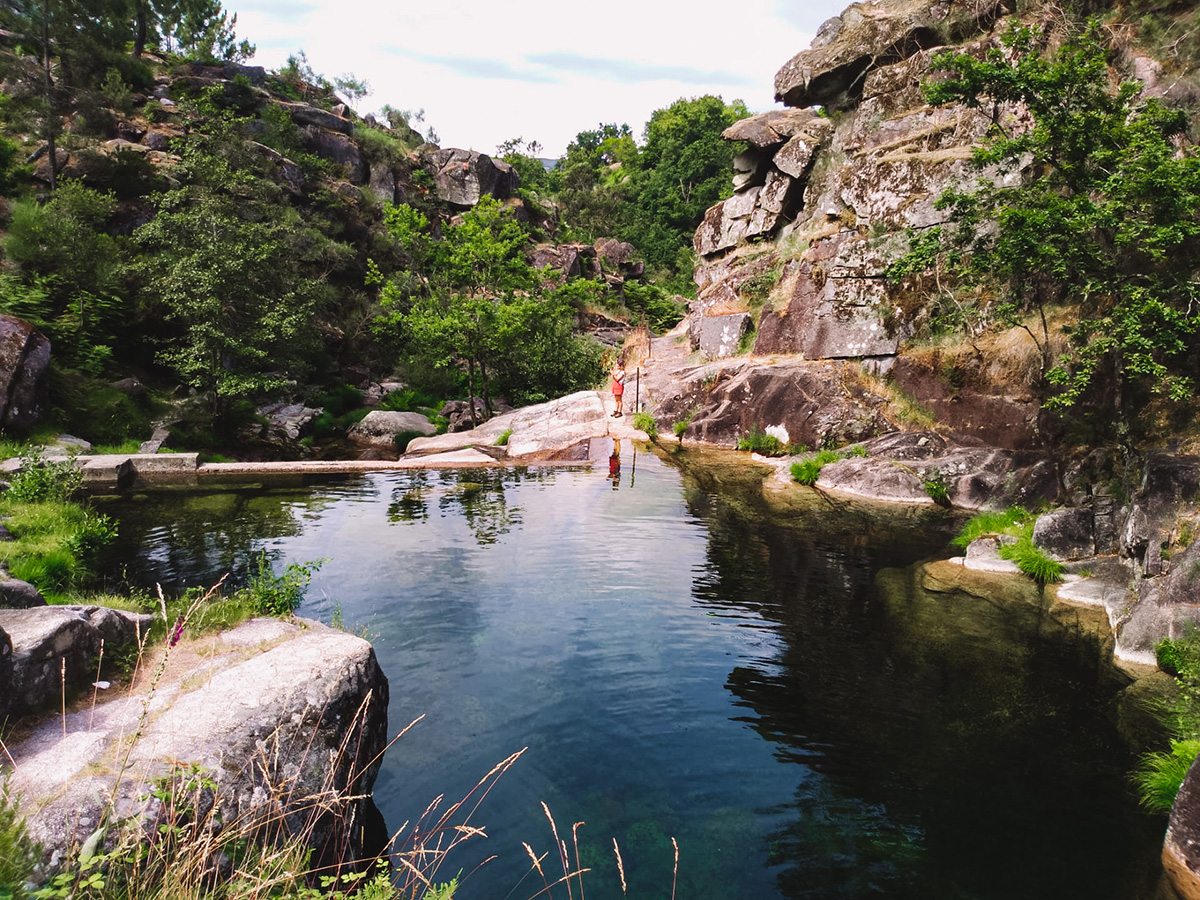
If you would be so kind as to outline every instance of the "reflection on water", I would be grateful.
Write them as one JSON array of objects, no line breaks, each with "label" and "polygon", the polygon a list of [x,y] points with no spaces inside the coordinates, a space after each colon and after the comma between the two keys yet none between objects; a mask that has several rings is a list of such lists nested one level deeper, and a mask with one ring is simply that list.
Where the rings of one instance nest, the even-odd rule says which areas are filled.
[{"label": "reflection on water", "polygon": [[749,477],[745,468],[677,471],[626,443],[607,470],[412,472],[380,474],[312,488],[213,495],[156,495],[110,508],[121,519],[127,572],[142,583],[206,584],[265,548],[280,564],[327,557],[300,613],[365,626],[391,682],[393,731],[422,714],[426,717],[386,758],[375,795],[393,829],[416,817],[434,796],[461,797],[499,760],[524,746],[530,749],[489,795],[477,819],[491,837],[468,845],[440,876],[466,871],[465,896],[525,898],[538,893],[521,842],[545,853],[554,842],[538,801],[547,801],[563,834],[577,821],[588,897],[621,897],[610,841],[619,841],[632,896],[671,896],[674,836],[680,845],[678,897],[1145,897],[1154,879],[1161,825],[1134,812],[1122,776],[1130,762],[1103,713],[1114,687],[1086,633],[1028,627],[979,598],[929,590],[909,566],[943,551],[951,525],[942,512],[881,515],[814,496],[775,517],[738,484]]}]

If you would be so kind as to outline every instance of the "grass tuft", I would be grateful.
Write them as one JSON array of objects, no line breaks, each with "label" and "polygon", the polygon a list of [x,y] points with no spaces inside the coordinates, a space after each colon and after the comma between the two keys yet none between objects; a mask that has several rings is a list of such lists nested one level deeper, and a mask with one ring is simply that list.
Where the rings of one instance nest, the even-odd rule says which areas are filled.
[{"label": "grass tuft", "polygon": [[637,412],[633,414],[632,420],[635,428],[645,433],[652,440],[658,436],[658,427],[657,422],[651,414],[646,412]]}]

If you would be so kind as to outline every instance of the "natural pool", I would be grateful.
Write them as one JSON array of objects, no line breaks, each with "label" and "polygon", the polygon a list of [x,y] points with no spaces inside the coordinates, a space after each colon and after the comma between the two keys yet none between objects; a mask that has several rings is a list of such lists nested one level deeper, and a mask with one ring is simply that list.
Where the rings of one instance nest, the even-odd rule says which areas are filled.
[{"label": "natural pool", "polygon": [[1015,640],[992,615],[950,612],[914,588],[903,567],[944,554],[955,523],[942,514],[856,509],[809,494],[785,516],[767,512],[745,467],[675,467],[626,443],[619,471],[576,469],[383,473],[306,487],[153,494],[105,507],[122,522],[121,568],[134,583],[206,585],[265,548],[281,565],[324,558],[300,614],[365,629],[391,682],[391,730],[425,716],[387,755],[375,792],[391,829],[417,817],[435,796],[458,799],[507,754],[529,748],[491,791],[474,819],[490,836],[467,843],[439,874],[443,881],[464,870],[462,897],[527,898],[539,892],[522,841],[541,853],[555,848],[540,802],[546,802],[564,835],[578,821],[587,897],[620,897],[611,839],[619,841],[631,897],[671,897],[674,836],[680,848],[677,897],[1130,898],[1152,896],[1164,822],[1137,813],[1125,778],[1132,761],[1105,713],[1115,688],[1086,635]]}]

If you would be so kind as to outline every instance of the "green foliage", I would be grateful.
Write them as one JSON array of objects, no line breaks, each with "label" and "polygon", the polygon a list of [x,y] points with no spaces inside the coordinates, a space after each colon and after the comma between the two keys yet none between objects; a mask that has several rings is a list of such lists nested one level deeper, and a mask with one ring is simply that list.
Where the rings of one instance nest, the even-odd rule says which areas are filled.
[{"label": "green foliage", "polygon": [[1028,533],[1021,534],[1015,542],[1000,545],[999,553],[1001,558],[1014,562],[1021,571],[1040,585],[1061,582],[1065,569],[1062,563],[1052,559],[1040,548],[1032,542],[1032,522],[1028,527]]},{"label": "green foliage", "polygon": [[279,576],[275,576],[269,556],[263,551],[256,557],[253,569],[245,587],[235,595],[235,599],[246,602],[256,614],[275,616],[288,616],[299,607],[312,576],[320,567],[325,560],[310,561],[304,564],[290,563]]},{"label": "green foliage", "polygon": [[736,445],[736,450],[754,452],[767,456],[782,456],[788,453],[788,446],[777,437],[762,430],[759,426],[755,425],[744,435],[738,438]]},{"label": "green foliage", "polygon": [[317,283],[303,275],[295,256],[301,236],[287,216],[270,222],[248,218],[246,204],[203,191],[192,203],[182,191],[164,198],[158,216],[134,234],[145,253],[135,267],[142,279],[146,310],[153,310],[177,328],[164,342],[158,358],[187,383],[209,395],[215,415],[226,415],[232,399],[283,387],[285,374],[304,375],[313,337],[310,323],[320,296]]},{"label": "green foliage", "polygon": [[463,214],[461,223],[443,226],[441,240],[434,238],[426,215],[410,206],[389,207],[386,218],[388,229],[410,266],[385,281],[379,294],[383,311],[375,326],[396,331],[412,356],[419,356],[435,369],[466,368],[468,394],[475,397],[477,381],[488,409],[496,384],[517,403],[535,402],[588,386],[599,378],[601,347],[572,333],[573,313],[565,294],[544,288],[538,275],[523,255],[529,238],[506,206],[486,197],[475,208]]},{"label": "green foliage", "polygon": [[22,201],[13,203],[8,232],[2,243],[5,254],[18,266],[19,276],[6,275],[0,279],[0,311],[26,318],[46,333],[53,345],[57,359],[66,365],[101,370],[108,354],[96,350],[111,347],[118,324],[127,316],[127,309],[119,296],[119,255],[116,241],[105,231],[116,206],[116,197],[64,180],[48,202]]},{"label": "green foliage", "polygon": [[509,428],[503,431],[496,439],[493,443],[496,446],[506,446],[513,432],[513,429]]},{"label": "green foliage", "polygon": [[654,331],[660,333],[668,331],[676,325],[686,313],[686,305],[675,295],[658,285],[628,280],[623,287],[625,304],[629,310],[634,321],[643,321]]},{"label": "green foliage", "polygon": [[4,495],[6,499],[19,503],[66,502],[82,485],[82,472],[71,459],[47,459],[40,448],[32,448],[21,456],[21,469],[11,478],[9,490]]},{"label": "green foliage", "polygon": [[0,900],[24,900],[28,895],[25,890],[25,885],[32,877],[40,855],[36,846],[27,834],[23,819],[18,812],[17,799],[11,793],[6,779],[0,786]]},{"label": "green foliage", "polygon": [[690,267],[680,268],[681,249],[689,261],[693,233],[709,207],[732,192],[729,171],[734,157],[742,148],[739,143],[722,140],[721,131],[749,114],[741,100],[727,105],[720,97],[710,96],[677,100],[667,108],[654,111],[644,129],[644,143],[637,158],[637,165],[630,177],[630,203],[622,209],[626,216],[616,235],[636,245],[652,270],[663,270],[690,278]]},{"label": "green foliage", "polygon": [[1012,506],[1002,512],[984,511],[977,514],[967,521],[959,532],[951,541],[952,545],[964,549],[977,538],[992,534],[1004,534],[1014,536],[1021,534],[1026,527],[1032,527],[1033,514],[1021,506]]},{"label": "green foliage", "polygon": [[514,168],[520,178],[521,190],[529,195],[536,196],[546,191],[550,184],[551,179],[539,156],[543,149],[537,141],[526,142],[520,137],[508,140],[497,146],[497,154],[500,159]]},{"label": "green foliage", "polygon": [[658,427],[657,422],[652,414],[642,411],[633,413],[632,421],[635,428],[643,432],[652,440],[658,435]]},{"label": "green foliage", "polygon": [[844,457],[836,451],[824,449],[792,465],[790,470],[793,480],[802,485],[811,486],[816,484],[821,470],[824,466]]},{"label": "green foliage", "polygon": [[1093,22],[1045,56],[1029,29],[1013,27],[983,59],[949,51],[936,55],[933,68],[949,73],[925,87],[930,102],[1002,110],[1000,104],[1023,103],[1033,116],[1032,128],[1020,129],[1001,121],[974,153],[975,164],[1010,172],[1021,166],[1031,177],[994,182],[984,179],[972,190],[948,190],[936,204],[950,215],[947,227],[924,238],[890,273],[896,281],[926,266],[942,267],[959,286],[998,290],[1002,299],[982,314],[994,321],[1013,325],[1025,311],[1043,311],[1045,304],[1069,299],[1080,305],[1080,321],[1068,329],[1071,350],[1059,361],[1050,359],[1050,337],[1044,314],[1040,335],[1030,332],[1041,348],[1049,406],[1063,409],[1080,401],[1098,376],[1112,391],[1119,422],[1141,395],[1160,394],[1178,402],[1192,396],[1196,353],[1200,351],[1200,278],[1200,157],[1175,141],[1187,130],[1187,113],[1140,97],[1141,83],[1128,81],[1112,91],[1099,23]]},{"label": "green foliage", "polygon": [[1176,796],[1188,771],[1200,752],[1200,739],[1170,740],[1170,750],[1148,753],[1143,757],[1135,774],[1134,779],[1142,806],[1149,812],[1166,815],[1170,813]]}]

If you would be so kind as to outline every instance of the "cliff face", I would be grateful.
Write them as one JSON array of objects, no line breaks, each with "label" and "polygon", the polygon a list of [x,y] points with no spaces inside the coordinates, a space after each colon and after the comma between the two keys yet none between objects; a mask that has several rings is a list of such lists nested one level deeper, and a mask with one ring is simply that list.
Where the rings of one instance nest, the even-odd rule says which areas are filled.
[{"label": "cliff face", "polygon": [[[1026,118],[1021,107],[930,107],[920,91],[937,50],[948,47],[977,56],[996,46],[1017,12],[1015,0],[987,0],[963,5],[925,0],[872,0],[854,4],[822,26],[811,47],[789,60],[775,77],[776,98],[789,106],[736,123],[723,136],[748,142],[750,149],[735,162],[734,196],[711,208],[695,236],[697,299],[690,308],[691,343],[713,357],[732,353],[734,345],[701,346],[720,323],[754,319],[754,355],[797,354],[810,361],[856,360],[893,383],[961,437],[1009,448],[1029,447],[1043,437],[1047,426],[1026,375],[1033,344],[1009,335],[1000,349],[978,345],[967,352],[904,348],[933,313],[888,286],[883,273],[907,248],[907,229],[919,231],[943,220],[934,203],[947,186],[973,184],[978,177],[1019,178],[1022,173],[981,172],[971,164],[971,148],[996,122],[1011,132],[1022,128]],[[1124,77],[1139,76],[1149,91],[1169,98],[1180,89],[1153,60],[1126,53]]]}]

